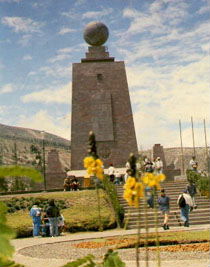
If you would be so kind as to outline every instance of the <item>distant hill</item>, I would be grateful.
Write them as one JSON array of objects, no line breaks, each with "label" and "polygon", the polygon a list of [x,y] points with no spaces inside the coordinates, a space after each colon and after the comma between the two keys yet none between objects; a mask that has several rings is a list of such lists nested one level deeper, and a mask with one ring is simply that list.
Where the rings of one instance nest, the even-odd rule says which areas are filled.
[{"label": "distant hill", "polygon": [[[167,167],[168,166],[173,166],[177,169],[181,169],[182,167],[182,159],[181,148],[179,147],[173,147],[169,148],[164,148],[164,153]],[[206,149],[205,147],[196,147],[195,149],[196,154],[196,158],[198,162],[198,169],[201,170],[207,170],[208,168],[207,166]],[[184,166],[185,170],[189,168],[189,162],[193,155],[194,151],[193,147],[184,147],[183,150]],[[140,154],[145,155],[151,159],[153,159],[153,152],[151,149],[147,150],[140,151]],[[209,154],[209,146],[208,148],[208,156]]]},{"label": "distant hill", "polygon": [[44,132],[37,130],[26,128],[21,127],[11,126],[0,124],[0,138],[14,140],[18,140],[27,142],[31,142],[38,143],[42,142],[43,136],[44,134],[44,139],[46,143],[65,147],[63,148],[68,148],[70,145],[70,141],[53,134],[47,133],[49,132]]},{"label": "distant hill", "polygon": [[57,149],[59,153],[60,159],[62,163],[63,168],[69,168],[70,162],[70,141],[68,140],[47,132],[42,133],[42,131],[31,129],[19,127],[0,124],[0,164],[16,164],[30,165],[34,160],[35,155],[31,151],[31,145],[36,146],[42,152],[43,139],[44,137],[44,143],[46,155],[46,161],[47,159],[47,153],[53,149]]}]

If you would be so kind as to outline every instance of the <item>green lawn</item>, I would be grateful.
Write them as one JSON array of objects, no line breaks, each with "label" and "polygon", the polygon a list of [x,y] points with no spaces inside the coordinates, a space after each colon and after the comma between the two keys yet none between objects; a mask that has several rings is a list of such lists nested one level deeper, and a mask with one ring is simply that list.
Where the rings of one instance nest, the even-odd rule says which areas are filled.
[{"label": "green lawn", "polygon": [[[68,231],[74,232],[78,231],[82,231],[97,230],[99,227],[99,223],[98,208],[96,190],[84,190],[82,191],[61,192],[43,193],[16,195],[15,197],[19,198],[24,196],[25,197],[32,197],[52,199],[64,199],[68,201],[69,207],[60,211],[63,214]],[[29,210],[21,210],[14,213],[7,214],[8,223],[12,228],[16,230],[18,236],[26,236],[30,235],[30,229],[32,226],[32,221],[29,215]],[[114,227],[115,223],[114,214],[113,216],[112,211],[106,200],[106,196],[103,190],[100,190],[101,212],[101,221],[104,229]],[[1,198],[2,201],[12,197],[15,195],[2,197]]]}]

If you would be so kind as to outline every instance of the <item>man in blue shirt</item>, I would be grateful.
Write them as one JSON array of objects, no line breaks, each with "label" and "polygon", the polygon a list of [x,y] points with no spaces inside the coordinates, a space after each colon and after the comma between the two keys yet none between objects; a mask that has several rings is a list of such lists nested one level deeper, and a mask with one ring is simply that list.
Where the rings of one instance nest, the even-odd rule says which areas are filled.
[{"label": "man in blue shirt", "polygon": [[164,216],[164,221],[163,228],[164,230],[168,230],[169,228],[168,222],[169,218],[170,200],[170,199],[167,195],[166,197],[165,191],[163,188],[161,191],[161,195],[158,199],[159,208],[162,213]]}]

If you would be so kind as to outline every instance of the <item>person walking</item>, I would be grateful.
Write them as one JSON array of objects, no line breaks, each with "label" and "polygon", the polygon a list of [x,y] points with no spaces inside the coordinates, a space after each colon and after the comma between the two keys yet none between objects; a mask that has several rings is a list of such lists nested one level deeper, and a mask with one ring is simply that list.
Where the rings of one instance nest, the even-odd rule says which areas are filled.
[{"label": "person walking", "polygon": [[193,208],[196,209],[197,207],[196,203],[195,202],[195,196],[197,192],[195,183],[191,182],[189,182],[189,184],[187,186],[187,190],[192,199],[193,204]]},{"label": "person walking", "polygon": [[159,208],[162,213],[164,216],[163,228],[164,230],[168,230],[169,228],[168,222],[169,218],[170,203],[170,199],[167,195],[166,197],[165,191],[163,188],[161,191],[161,195],[158,199]]},{"label": "person walking", "polygon": [[30,216],[32,217],[33,225],[33,236],[35,237],[40,236],[41,219],[41,208],[39,206],[39,201],[36,201],[30,210]]},{"label": "person walking", "polygon": [[60,212],[58,208],[55,204],[54,199],[52,199],[49,201],[49,205],[46,211],[46,213],[49,219],[50,231],[50,236],[52,237],[57,236],[59,235],[58,228],[58,217],[60,216]]},{"label": "person walking", "polygon": [[180,194],[178,198],[177,203],[180,209],[180,215],[181,219],[184,223],[185,228],[186,227],[189,227],[189,213],[193,206],[193,202],[191,197],[188,192],[187,189],[184,189],[182,194]]}]

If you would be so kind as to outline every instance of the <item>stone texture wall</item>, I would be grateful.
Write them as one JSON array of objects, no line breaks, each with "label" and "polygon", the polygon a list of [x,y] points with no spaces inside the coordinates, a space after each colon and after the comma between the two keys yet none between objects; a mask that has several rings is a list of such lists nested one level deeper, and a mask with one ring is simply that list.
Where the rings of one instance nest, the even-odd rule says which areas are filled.
[{"label": "stone texture wall", "polygon": [[88,131],[94,131],[96,138],[99,156],[103,159],[106,168],[111,162],[116,167],[124,167],[130,152],[137,153],[137,146],[130,100],[126,75],[124,62],[115,62],[114,58],[110,58],[104,47],[97,48],[91,47],[86,55],[86,59],[82,59],[82,63],[73,63],[72,101],[72,115],[71,138],[71,169],[76,170],[83,169],[83,159],[87,152]]}]

